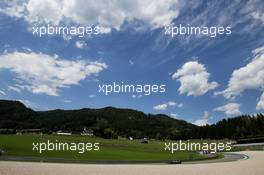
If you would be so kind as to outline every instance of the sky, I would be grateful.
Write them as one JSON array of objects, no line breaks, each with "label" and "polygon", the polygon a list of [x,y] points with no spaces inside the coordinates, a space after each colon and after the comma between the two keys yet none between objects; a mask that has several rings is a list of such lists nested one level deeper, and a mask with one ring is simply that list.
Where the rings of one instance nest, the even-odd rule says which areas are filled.
[{"label": "sky", "polygon": [[[199,125],[212,124],[224,118],[234,117],[243,114],[255,114],[264,112],[264,3],[260,0],[209,1],[159,0],[154,1],[148,0],[143,1],[139,0],[53,0],[2,0],[0,4],[0,99],[19,100],[29,107],[35,110],[98,108],[109,106],[135,109],[147,113],[164,114]],[[38,36],[33,33],[33,27],[48,26],[100,26],[101,34],[92,34],[82,37],[75,35],[50,35]],[[209,27],[230,26],[232,33],[212,37],[208,35],[179,35],[172,37],[165,32],[165,26],[205,26]],[[99,91],[99,86],[114,82],[118,84],[141,85],[165,85],[167,90],[163,93],[153,93],[149,96],[142,93],[111,93],[107,95]]]}]

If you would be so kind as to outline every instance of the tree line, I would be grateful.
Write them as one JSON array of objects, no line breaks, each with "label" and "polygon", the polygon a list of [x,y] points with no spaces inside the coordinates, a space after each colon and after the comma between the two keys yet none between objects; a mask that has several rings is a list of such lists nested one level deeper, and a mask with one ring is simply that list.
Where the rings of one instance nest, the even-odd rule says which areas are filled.
[{"label": "tree line", "polygon": [[142,138],[147,137],[162,140],[168,139],[177,140],[209,138],[212,139],[223,139],[227,138],[232,139],[239,139],[249,137],[264,136],[264,118],[263,114],[251,115],[244,115],[232,118],[224,119],[214,124],[200,127],[192,124],[185,121],[172,118],[166,115],[158,114],[159,115],[147,114],[139,111],[128,109],[121,109],[110,107],[99,109],[88,109],[88,108],[77,110],[57,110],[36,112],[30,109],[20,102],[12,101],[0,100],[0,133],[8,132],[14,133],[18,130],[25,129],[41,129],[42,132],[48,134],[59,130],[66,131],[70,131],[74,133],[79,133],[83,131],[83,128],[88,128],[94,131],[95,136],[106,138],[116,138],[119,136],[125,137]]}]

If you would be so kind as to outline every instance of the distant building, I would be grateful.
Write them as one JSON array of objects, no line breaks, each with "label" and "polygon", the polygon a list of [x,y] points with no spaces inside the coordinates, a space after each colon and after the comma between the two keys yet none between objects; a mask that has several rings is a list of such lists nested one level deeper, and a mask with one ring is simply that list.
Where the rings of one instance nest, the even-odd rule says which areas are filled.
[{"label": "distant building", "polygon": [[11,134],[15,133],[15,130],[13,129],[0,129],[0,134]]},{"label": "distant building", "polygon": [[202,150],[198,152],[200,155],[206,155],[211,153],[207,150]]},{"label": "distant building", "polygon": [[80,134],[83,136],[94,136],[94,131],[91,129],[84,128],[82,133]]},{"label": "distant building", "polygon": [[149,142],[150,141],[146,138],[144,138],[140,140],[140,143],[148,144]]},{"label": "distant building", "polygon": [[59,131],[56,132],[57,135],[72,135],[72,133],[71,132],[67,132],[59,130]]},{"label": "distant building", "polygon": [[37,134],[41,134],[42,132],[42,130],[40,129],[21,129],[23,130],[18,130],[17,129],[16,134],[19,135],[26,133]]}]

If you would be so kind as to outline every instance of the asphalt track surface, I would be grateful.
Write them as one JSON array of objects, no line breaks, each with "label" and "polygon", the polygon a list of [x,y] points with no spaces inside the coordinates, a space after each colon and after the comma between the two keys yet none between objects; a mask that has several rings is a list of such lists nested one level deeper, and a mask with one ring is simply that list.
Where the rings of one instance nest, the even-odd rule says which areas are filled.
[{"label": "asphalt track surface", "polygon": [[122,164],[124,165],[116,164],[73,164],[51,163],[44,163],[18,162],[0,161],[0,175],[88,175],[155,175],[264,175],[264,151],[243,151],[245,152],[233,153],[227,153],[224,159],[220,159],[215,162],[210,161],[208,162],[202,161],[194,163],[186,164],[169,165],[165,164]]},{"label": "asphalt track surface", "polygon": [[194,164],[209,163],[227,162],[229,162],[241,160],[245,160],[249,158],[250,157],[242,153],[233,153],[229,152],[231,153],[224,153],[224,157],[220,159],[211,159],[198,161],[188,162],[182,162],[185,164]]}]

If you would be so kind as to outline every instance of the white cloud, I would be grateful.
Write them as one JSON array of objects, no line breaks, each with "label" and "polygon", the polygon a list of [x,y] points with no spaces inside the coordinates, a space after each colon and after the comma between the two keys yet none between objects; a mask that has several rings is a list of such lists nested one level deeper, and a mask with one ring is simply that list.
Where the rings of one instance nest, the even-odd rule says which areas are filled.
[{"label": "white cloud", "polygon": [[177,103],[173,101],[169,101],[167,104],[169,105],[167,106],[176,106]]},{"label": "white cloud", "polygon": [[19,101],[25,105],[26,107],[31,108],[37,108],[38,106],[38,105],[28,100],[17,99],[19,100],[17,101]]},{"label": "white cloud", "polygon": [[69,41],[73,38],[72,37],[71,35],[63,34],[62,36],[65,41]]},{"label": "white cloud", "polygon": [[95,98],[96,96],[97,95],[91,94],[87,97],[91,98]]},{"label": "white cloud", "polygon": [[103,27],[109,27],[119,29],[122,24],[126,21],[140,20],[146,23],[155,28],[163,26],[168,25],[172,22],[172,20],[178,16],[179,12],[180,5],[179,0],[155,0],[157,1],[147,0],[120,1],[118,0],[103,0],[99,1],[93,0],[31,0],[27,1],[24,1],[18,5],[17,3],[11,3],[11,5],[3,10],[2,11],[8,15],[17,17],[21,17],[23,15],[25,19],[31,23],[38,22],[42,22],[49,23],[58,24],[63,21],[68,21],[73,22],[78,24],[93,25],[97,24]]},{"label": "white cloud", "polygon": [[25,9],[26,7],[24,2],[14,1],[14,0],[12,1],[6,1],[6,2],[8,6],[6,8],[2,8],[1,6],[0,11],[0,12],[4,13],[9,16],[17,17],[18,18],[22,18],[24,15],[24,13],[26,9]]},{"label": "white cloud", "polygon": [[183,106],[183,104],[181,103],[177,105],[177,107],[182,108]]},{"label": "white cloud", "polygon": [[134,65],[134,62],[131,60],[129,60],[129,64],[132,65]]},{"label": "white cloud", "polygon": [[236,70],[234,70],[228,84],[228,87],[222,92],[225,98],[231,98],[241,94],[244,91],[248,89],[255,89],[264,88],[264,47],[256,49],[253,52],[255,55],[251,62],[249,63],[245,66]]},{"label": "white cloud", "polygon": [[159,104],[161,105],[157,105],[152,108],[155,110],[167,110],[168,106],[167,104]]},{"label": "white cloud", "polygon": [[75,61],[71,61],[65,60],[40,53],[40,54],[35,53],[31,53],[13,52],[15,53],[10,53],[0,56],[0,69],[7,69],[12,72],[16,73],[19,80],[23,82],[23,84],[20,83],[18,87],[23,90],[25,89],[35,94],[45,94],[53,96],[58,96],[58,90],[61,88],[65,88],[69,87],[73,85],[78,85],[80,81],[92,75],[97,74],[103,70],[107,68],[107,66],[105,63],[84,61],[84,60]]},{"label": "white cloud", "polygon": [[80,49],[82,49],[86,47],[87,47],[87,45],[85,41],[76,41],[75,46]]},{"label": "white cloud", "polygon": [[8,90],[10,91],[14,91],[20,93],[21,93],[21,88],[16,86],[8,86]]},{"label": "white cloud", "polygon": [[174,118],[177,118],[179,115],[175,113],[170,113],[170,116]]},{"label": "white cloud", "polygon": [[64,103],[72,103],[72,100],[63,100]]},{"label": "white cloud", "polygon": [[263,92],[258,103],[257,104],[256,109],[259,110],[263,110],[264,108],[264,92]]},{"label": "white cloud", "polygon": [[264,13],[259,11],[258,12],[254,12],[251,14],[253,18],[259,20],[264,24]]},{"label": "white cloud", "polygon": [[209,91],[215,89],[218,85],[218,83],[214,81],[212,82],[208,82],[209,80],[210,75],[207,71],[203,64],[201,64],[196,61],[191,61],[186,63],[172,75],[172,79],[176,79],[180,82],[180,86],[178,90],[181,94],[187,93],[188,96],[192,95],[195,96],[199,96],[203,95]]},{"label": "white cloud", "polygon": [[264,46],[257,48],[252,51],[253,53],[253,54],[257,55],[260,54],[264,54]]},{"label": "white cloud", "polygon": [[198,119],[193,122],[193,124],[197,125],[198,126],[204,126],[211,123],[208,122],[211,117],[209,116],[209,112],[208,111],[204,111],[204,114],[201,119]]},{"label": "white cloud", "polygon": [[243,14],[241,15],[245,14],[249,16],[257,21],[263,22],[261,23],[264,24],[264,19],[263,4],[261,0],[249,0],[251,1],[247,1],[247,2],[243,9],[242,8],[240,13]]},{"label": "white cloud", "polygon": [[194,121],[196,122],[192,123],[198,126],[204,126],[209,123],[206,122],[208,122],[207,119],[200,119],[196,120]]},{"label": "white cloud", "polygon": [[219,111],[223,112],[228,116],[240,115],[241,114],[240,109],[240,104],[234,103],[230,103],[226,104],[226,105],[215,108],[214,111]]},{"label": "white cloud", "polygon": [[111,32],[111,28],[109,27],[104,27],[100,26],[100,33],[102,34],[106,34]]},{"label": "white cloud", "polygon": [[167,110],[169,106],[170,107],[174,107],[175,106],[180,108],[184,106],[183,105],[182,103],[178,104],[177,103],[173,101],[169,101],[169,102],[157,105],[152,108],[155,110]]},{"label": "white cloud", "polygon": [[6,95],[6,93],[2,90],[0,90],[0,95]]},{"label": "white cloud", "polygon": [[[263,90],[264,86],[264,46],[263,46],[252,51],[253,55],[254,55],[252,61],[245,66],[233,71],[232,75],[229,81],[228,86],[223,92],[219,92],[216,94],[223,94],[225,98],[230,99],[242,94],[245,90],[254,89],[259,90]],[[261,109],[261,102],[257,105],[257,109]]]},{"label": "white cloud", "polygon": [[142,98],[142,94],[138,94],[140,95],[133,94],[132,97],[132,98],[137,99],[135,98],[139,99]]},{"label": "white cloud", "polygon": [[168,104],[166,105],[171,106],[175,106],[179,108],[182,108],[183,106],[182,102],[181,104],[180,102],[179,104],[173,101],[170,101],[166,103]]}]

